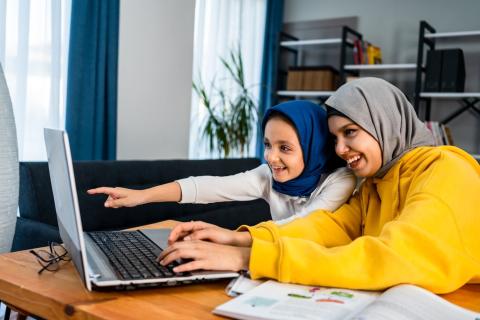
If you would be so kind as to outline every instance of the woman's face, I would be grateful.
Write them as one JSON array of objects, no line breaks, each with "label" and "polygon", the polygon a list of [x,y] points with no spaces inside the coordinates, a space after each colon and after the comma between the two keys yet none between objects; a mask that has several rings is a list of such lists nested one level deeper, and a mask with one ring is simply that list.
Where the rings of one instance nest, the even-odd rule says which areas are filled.
[{"label": "woman's face", "polygon": [[382,152],[379,144],[377,140],[361,127],[351,120],[345,117],[335,115],[328,118],[329,131],[335,136],[335,150],[338,156],[345,160],[356,176],[361,177],[369,177],[374,176],[377,171],[382,167]]},{"label": "woman's face", "polygon": [[295,128],[291,126],[288,122],[278,117],[274,117],[267,121],[265,128],[264,143],[265,148],[264,157],[270,168],[271,168],[273,179],[278,182],[286,182],[297,177],[303,172],[304,168],[303,153]]}]

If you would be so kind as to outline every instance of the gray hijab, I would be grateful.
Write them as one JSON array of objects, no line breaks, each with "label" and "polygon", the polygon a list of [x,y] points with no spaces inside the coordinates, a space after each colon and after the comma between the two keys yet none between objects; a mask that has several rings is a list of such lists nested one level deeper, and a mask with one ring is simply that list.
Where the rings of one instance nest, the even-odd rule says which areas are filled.
[{"label": "gray hijab", "polygon": [[379,142],[383,155],[383,165],[374,177],[383,177],[388,170],[393,166],[404,153],[416,147],[434,145],[433,136],[423,122],[419,120],[412,106],[402,92],[396,87],[384,80],[378,78],[368,77],[349,82],[339,88],[325,103],[329,107],[333,108],[345,115],[364,129]]}]

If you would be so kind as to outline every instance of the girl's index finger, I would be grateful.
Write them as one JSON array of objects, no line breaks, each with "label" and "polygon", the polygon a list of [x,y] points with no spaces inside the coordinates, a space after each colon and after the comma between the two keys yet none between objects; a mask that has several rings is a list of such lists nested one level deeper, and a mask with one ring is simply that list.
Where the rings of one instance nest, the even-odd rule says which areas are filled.
[{"label": "girl's index finger", "polygon": [[87,190],[88,193],[91,194],[105,194],[110,195],[114,193],[115,188],[107,187],[98,187],[100,188],[96,188]]}]

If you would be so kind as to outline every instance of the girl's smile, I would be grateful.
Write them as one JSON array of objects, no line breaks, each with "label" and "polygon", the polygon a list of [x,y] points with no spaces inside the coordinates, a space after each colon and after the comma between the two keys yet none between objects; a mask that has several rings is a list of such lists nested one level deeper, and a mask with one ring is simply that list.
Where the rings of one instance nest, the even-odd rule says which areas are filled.
[{"label": "girl's smile", "polygon": [[269,119],[265,127],[264,143],[265,147],[264,157],[268,164],[272,172],[273,179],[278,182],[286,182],[299,176],[304,171],[304,165],[302,149],[295,128],[285,120],[279,117],[274,117]]}]

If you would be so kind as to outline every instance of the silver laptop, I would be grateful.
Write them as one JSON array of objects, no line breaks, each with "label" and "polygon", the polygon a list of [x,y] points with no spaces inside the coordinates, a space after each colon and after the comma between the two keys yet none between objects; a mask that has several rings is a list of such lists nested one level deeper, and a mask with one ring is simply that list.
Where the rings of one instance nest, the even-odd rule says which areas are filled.
[{"label": "silver laptop", "polygon": [[136,231],[83,232],[81,217],[68,137],[65,131],[45,128],[44,133],[51,181],[58,223],[61,238],[73,261],[75,266],[88,290],[97,289],[128,289],[149,286],[182,284],[226,278],[236,277],[239,273],[231,272],[205,271],[178,274],[172,271],[173,265],[163,267],[154,260],[166,245],[170,229],[156,229]]}]

